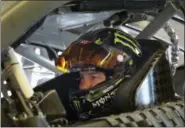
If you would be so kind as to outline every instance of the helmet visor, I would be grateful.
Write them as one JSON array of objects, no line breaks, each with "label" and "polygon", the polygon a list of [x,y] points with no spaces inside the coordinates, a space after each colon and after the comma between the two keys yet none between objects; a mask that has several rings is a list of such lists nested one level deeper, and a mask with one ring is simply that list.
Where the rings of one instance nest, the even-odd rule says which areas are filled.
[{"label": "helmet visor", "polygon": [[97,67],[105,69],[112,69],[118,66],[127,61],[129,57],[125,52],[112,48],[104,46],[100,45],[102,46],[96,44],[91,41],[85,41],[84,40],[79,43],[80,42],[73,42],[63,53],[56,61],[56,67],[61,71],[65,73],[73,71],[78,71],[85,70],[83,71],[89,70],[93,70]]}]

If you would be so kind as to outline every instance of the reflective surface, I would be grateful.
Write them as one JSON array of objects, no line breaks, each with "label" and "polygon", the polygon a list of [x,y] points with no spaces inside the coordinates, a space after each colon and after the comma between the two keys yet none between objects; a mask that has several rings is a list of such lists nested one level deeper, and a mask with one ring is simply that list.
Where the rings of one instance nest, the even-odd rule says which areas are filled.
[{"label": "reflective surface", "polygon": [[155,89],[154,80],[153,71],[150,71],[150,72],[143,82],[139,89],[138,90],[137,94],[136,95],[136,105],[140,108],[145,108],[155,103]]}]

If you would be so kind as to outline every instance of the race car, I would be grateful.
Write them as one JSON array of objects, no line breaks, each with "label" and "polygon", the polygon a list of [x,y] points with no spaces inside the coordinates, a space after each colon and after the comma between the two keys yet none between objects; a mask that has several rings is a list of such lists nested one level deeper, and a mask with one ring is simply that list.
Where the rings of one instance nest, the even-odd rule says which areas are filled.
[{"label": "race car", "polygon": [[[148,0],[143,2],[142,0],[120,0],[114,1],[110,0],[106,1],[89,0],[83,1],[64,0],[66,1],[2,1],[2,14],[1,19],[2,25],[1,57],[2,76],[1,119],[1,127],[16,126],[16,127],[25,126],[35,127],[58,126],[119,126],[123,127],[130,126],[170,126],[184,126],[184,96],[183,92],[184,80],[184,60],[184,19],[183,15],[184,11],[184,1]],[[64,87],[60,90],[65,90],[68,84],[75,79],[75,74],[65,74],[63,70],[58,70],[55,60],[65,53],[65,50],[75,41],[79,39],[85,34],[89,32],[104,28],[115,29],[125,33],[126,38],[129,34],[134,40],[138,41],[142,49],[143,55],[140,59],[136,59],[137,65],[135,71],[127,81],[124,81],[124,86],[117,87],[115,104],[120,111],[105,115],[100,115],[90,118],[69,118],[69,113],[75,115],[74,111],[68,109],[64,100],[61,100],[65,98],[64,92],[60,93],[59,87]],[[105,88],[99,88],[97,92],[100,100],[95,100],[96,107],[109,96],[101,94],[105,91]],[[84,96],[97,96],[88,94]],[[119,80],[112,83],[119,83]],[[88,92],[92,92],[91,88]],[[75,109],[79,107],[77,104]]]}]

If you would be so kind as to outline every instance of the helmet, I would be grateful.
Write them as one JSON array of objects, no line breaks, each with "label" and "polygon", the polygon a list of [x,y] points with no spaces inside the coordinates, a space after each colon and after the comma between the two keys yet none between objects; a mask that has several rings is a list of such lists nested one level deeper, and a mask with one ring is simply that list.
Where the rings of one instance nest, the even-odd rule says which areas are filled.
[{"label": "helmet", "polygon": [[121,82],[130,77],[131,77],[136,65],[135,64],[134,60],[142,55],[141,51],[140,46],[136,40],[129,35],[119,30],[110,28],[103,28],[105,29],[100,29],[88,32],[83,35],[78,39],[70,44],[68,48],[64,51],[62,55],[57,58],[56,63],[56,67],[61,71],[65,73],[84,71],[96,70],[105,72],[106,76],[106,81],[100,83],[96,86],[86,90],[80,90],[79,88],[74,91],[74,88],[70,95],[70,99],[71,105],[73,109],[77,114],[80,119],[86,119],[92,117],[96,117],[100,114],[103,113],[111,107],[113,102],[116,91],[120,85]]}]

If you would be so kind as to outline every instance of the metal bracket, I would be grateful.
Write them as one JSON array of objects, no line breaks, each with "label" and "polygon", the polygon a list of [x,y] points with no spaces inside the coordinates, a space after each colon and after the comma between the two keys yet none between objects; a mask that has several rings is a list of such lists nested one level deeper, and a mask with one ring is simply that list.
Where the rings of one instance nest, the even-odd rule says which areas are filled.
[{"label": "metal bracket", "polygon": [[15,50],[15,51],[24,57],[44,67],[47,69],[48,69],[54,72],[55,73],[57,74],[55,75],[63,74],[59,71],[58,71],[56,67],[54,67],[56,66],[52,64],[51,61],[48,60],[48,59],[38,55],[37,54],[32,52],[29,48],[28,45],[24,44],[22,44],[16,49]]}]

